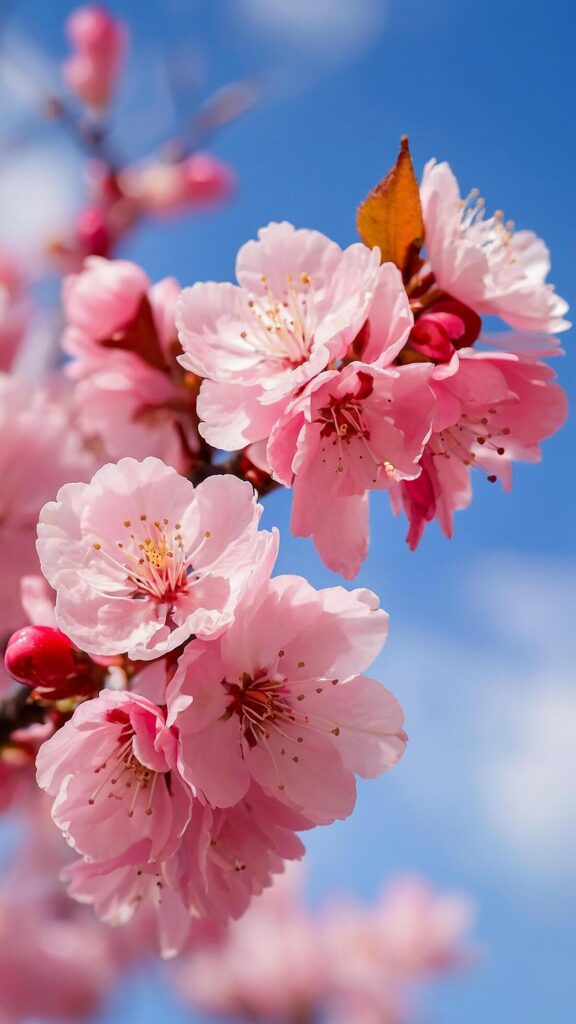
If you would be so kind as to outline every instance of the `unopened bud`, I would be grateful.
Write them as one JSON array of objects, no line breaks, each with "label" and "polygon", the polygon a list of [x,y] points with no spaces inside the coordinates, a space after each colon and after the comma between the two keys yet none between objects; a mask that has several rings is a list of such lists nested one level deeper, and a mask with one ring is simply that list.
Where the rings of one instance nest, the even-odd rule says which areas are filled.
[{"label": "unopened bud", "polygon": [[104,210],[98,207],[86,207],[77,217],[75,225],[75,232],[78,246],[84,255],[107,256],[110,250],[111,238]]},{"label": "unopened bud", "polygon": [[104,110],[109,103],[119,75],[126,44],[126,28],[102,8],[97,6],[92,6],[78,9],[73,12],[66,25],[67,32],[74,48],[74,53],[63,65],[63,76],[68,86],[84,103],[98,111]]},{"label": "unopened bud", "polygon": [[28,626],[17,631],[9,640],[5,654],[6,669],[14,679],[30,687],[38,698],[55,701],[94,692],[99,686],[91,673],[91,660],[76,648],[68,638],[57,628],[45,626]]}]

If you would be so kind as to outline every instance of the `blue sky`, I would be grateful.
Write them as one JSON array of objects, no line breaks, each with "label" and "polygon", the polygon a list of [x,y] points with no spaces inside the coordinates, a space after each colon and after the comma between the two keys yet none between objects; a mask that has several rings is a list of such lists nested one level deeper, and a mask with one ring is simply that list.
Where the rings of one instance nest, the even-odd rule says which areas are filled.
[{"label": "blue sky", "polygon": [[[400,870],[421,871],[436,885],[469,891],[479,906],[477,937],[484,950],[476,972],[425,994],[429,1019],[447,1024],[506,1022],[572,1024],[576,1015],[572,978],[576,939],[576,789],[574,661],[569,641],[576,602],[573,427],[545,444],[542,465],[517,467],[512,495],[505,495],[479,476],[472,508],[458,516],[455,538],[449,543],[432,527],[415,555],[404,544],[405,523],[393,519],[384,500],[373,502],[373,549],[356,582],[377,591],[391,616],[391,639],[374,673],[396,693],[405,707],[411,744],[403,764],[384,780],[361,786],[357,812],[348,822],[317,831],[308,838],[310,897],[316,903],[337,886],[369,899],[388,875]],[[125,245],[125,254],[142,262],[153,278],[173,273],[186,285],[198,279],[231,279],[236,249],[271,218],[322,230],[344,245],[355,240],[354,211],[365,192],[390,168],[402,134],[409,134],[417,171],[431,155],[450,160],[464,192],[477,185],[488,204],[544,236],[553,254],[553,282],[570,301],[574,288],[574,10],[569,0],[410,0],[309,0],[306,4],[281,0],[127,1],[108,5],[131,23],[135,50],[118,108],[118,142],[134,157],[161,140],[161,120],[168,133],[199,97],[235,78],[258,75],[266,85],[262,105],[222,133],[212,147],[239,172],[237,201],[216,214],[144,228]],[[73,5],[57,0],[21,0],[11,24],[54,58],[64,55],[63,18]],[[266,523],[280,525],[283,541],[278,571],[300,572],[318,586],[339,582],[321,566],[310,544],[288,536],[289,496],[283,492],[267,498]],[[103,1021],[191,1020],[149,980],[121,993]],[[570,335],[564,336],[568,356],[556,364],[569,392],[575,381]]]}]

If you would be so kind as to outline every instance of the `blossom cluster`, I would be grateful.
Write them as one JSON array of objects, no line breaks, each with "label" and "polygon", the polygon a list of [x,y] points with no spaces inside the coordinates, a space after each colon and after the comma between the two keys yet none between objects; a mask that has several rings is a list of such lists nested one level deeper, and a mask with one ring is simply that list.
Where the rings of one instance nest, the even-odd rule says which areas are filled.
[{"label": "blossom cluster", "polygon": [[[322,234],[273,223],[239,251],[236,267],[238,285],[201,283],[184,290],[176,315],[183,352],[180,363],[204,379],[198,396],[199,433],[215,447],[230,449],[257,444],[257,458],[277,482],[293,488],[292,529],[296,536],[311,536],[326,566],[352,579],[368,551],[368,493],[386,489],[395,512],[404,510],[409,522],[408,543],[415,549],[429,520],[436,518],[447,537],[452,535],[453,513],[471,501],[470,469],[477,468],[509,489],[513,460],[537,461],[540,442],[561,427],[567,413],[564,393],[554,382],[554,372],[536,356],[559,351],[553,334],[566,329],[566,304],[546,281],[550,261],[545,244],[530,231],[517,231],[498,214],[485,218],[483,202],[474,194],[464,202],[448,163],[428,162],[419,191],[412,198],[421,219],[421,235],[400,258],[387,242],[386,219],[394,202],[395,180],[409,159],[404,145],[397,166],[379,194],[368,199],[358,221],[368,245],[355,244],[343,250]],[[516,330],[493,338],[482,333],[481,314],[498,316]]]},{"label": "blossom cluster", "polygon": [[[485,211],[477,192],[464,199],[448,164],[429,161],[418,184],[405,139],[395,166],[357,212],[360,241],[344,247],[317,231],[283,222],[265,226],[237,253],[236,282],[198,282],[184,288],[171,276],[154,284],[136,262],[112,258],[118,243],[144,214],[164,215],[225,198],[233,184],[229,169],[192,149],[120,167],[107,157],[102,134],[85,132],[99,158],[92,170],[94,203],[83,210],[70,239],[51,248],[67,271],[61,292],[65,323],[58,367],[39,385],[13,373],[27,329],[20,275],[0,265],[0,630],[9,677],[0,677],[0,808],[31,800],[33,764],[38,785],[50,797],[52,818],[75,856],[63,868],[70,895],[113,926],[145,921],[165,958],[176,955],[202,934],[218,935],[218,964],[229,958],[238,977],[216,997],[210,987],[212,951],[189,963],[196,1000],[202,988],[215,1009],[293,1016],[297,988],[309,1017],[332,996],[334,1020],[398,1020],[397,998],[389,979],[449,961],[463,926],[462,907],[431,909],[420,889],[372,918],[351,911],[347,922],[300,929],[290,990],[255,958],[236,972],[237,946],[250,945],[251,917],[221,932],[248,911],[258,920],[268,886],[305,851],[299,834],[352,814],[357,778],[376,778],[400,761],[407,741],[398,699],[366,673],[384,646],[389,621],[373,591],[335,586],[319,590],[298,575],[274,575],[279,532],[260,529],[261,497],[276,486],[292,489],[291,528],[295,536],[310,537],[326,566],[351,581],[369,552],[369,492],[386,490],[394,513],[405,513],[412,550],[432,519],[451,537],[455,512],[470,505],[473,469],[509,489],[513,461],[538,461],[541,445],[566,419],[566,399],[545,359],[557,355],[567,307],[548,282],[549,252],[537,236]],[[99,118],[109,109],[127,51],[127,29],[97,7],[75,12],[68,25],[73,51],[63,75],[76,100]],[[431,910],[431,943],[397,939]],[[23,944],[36,928],[34,913],[21,915]],[[490,336],[482,318],[499,317],[507,329]],[[273,924],[283,940],[295,923],[287,918]],[[97,951],[103,976],[111,973],[108,952]],[[89,976],[78,1012],[93,1002]],[[414,915],[401,919],[413,897]]]},{"label": "blossom cluster", "polygon": [[[383,647],[388,621],[373,592],[336,587],[318,592],[301,577],[271,575],[277,549],[277,533],[257,529],[261,511],[252,484],[229,475],[212,476],[196,486],[154,456],[141,462],[127,457],[99,469],[88,484],[66,483],[40,513],[38,551],[44,575],[56,592],[55,623],[79,650],[96,659],[118,659],[114,685],[79,703],[70,719],[43,744],[36,759],[38,784],[55,798],[51,816],[81,858],[67,870],[71,895],[93,904],[104,920],[125,923],[142,903],[157,913],[162,953],[172,956],[188,940],[192,919],[206,917],[222,922],[239,915],[288,860],[301,857],[304,848],[296,832],[350,815],[355,801],[355,774],[373,778],[394,765],[404,750],[403,714],[396,699],[380,684],[362,674]],[[78,693],[78,674],[74,675],[70,693]]]}]

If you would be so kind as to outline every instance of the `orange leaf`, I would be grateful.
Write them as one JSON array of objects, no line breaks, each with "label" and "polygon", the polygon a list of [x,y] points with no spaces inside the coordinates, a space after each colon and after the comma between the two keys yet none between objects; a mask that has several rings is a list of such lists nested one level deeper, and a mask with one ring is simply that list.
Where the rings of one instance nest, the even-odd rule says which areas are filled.
[{"label": "orange leaf", "polygon": [[383,262],[393,262],[403,273],[407,271],[412,258],[419,251],[424,239],[424,227],[418,183],[413,167],[407,137],[403,137],[395,166],[369,194],[357,210],[357,229],[362,240],[368,247],[379,246]]}]

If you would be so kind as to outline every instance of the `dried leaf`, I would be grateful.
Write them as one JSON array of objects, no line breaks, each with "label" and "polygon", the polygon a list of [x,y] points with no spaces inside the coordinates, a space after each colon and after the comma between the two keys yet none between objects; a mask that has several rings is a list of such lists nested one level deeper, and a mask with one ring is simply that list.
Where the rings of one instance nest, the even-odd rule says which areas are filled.
[{"label": "dried leaf", "polygon": [[412,259],[418,252],[424,240],[424,227],[418,183],[413,167],[407,137],[403,137],[395,166],[369,194],[358,209],[357,227],[362,240],[368,247],[379,246],[382,256],[382,262],[393,262],[405,274]]}]

